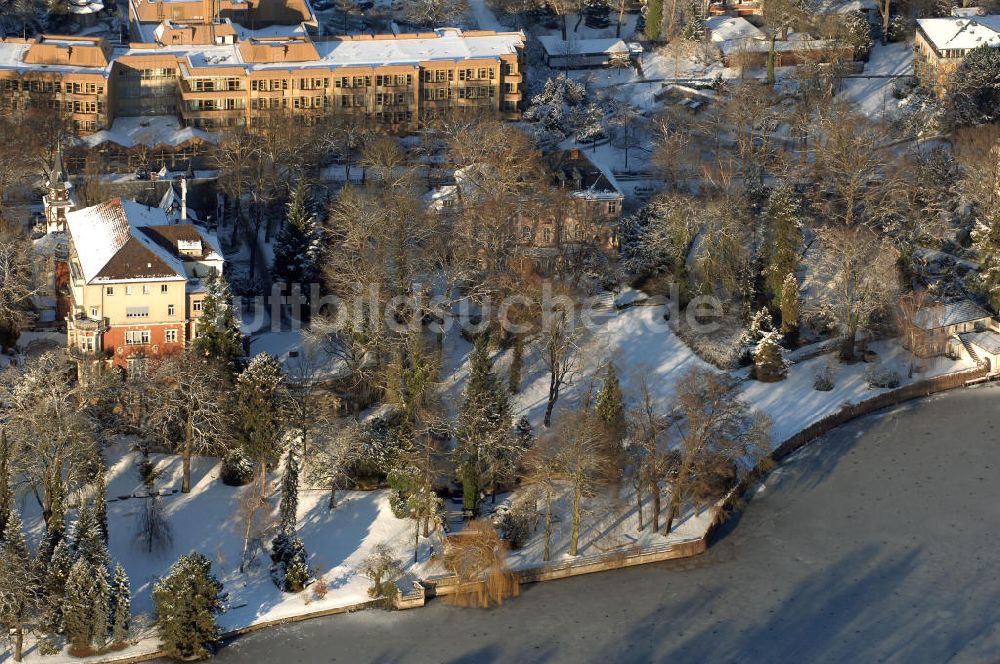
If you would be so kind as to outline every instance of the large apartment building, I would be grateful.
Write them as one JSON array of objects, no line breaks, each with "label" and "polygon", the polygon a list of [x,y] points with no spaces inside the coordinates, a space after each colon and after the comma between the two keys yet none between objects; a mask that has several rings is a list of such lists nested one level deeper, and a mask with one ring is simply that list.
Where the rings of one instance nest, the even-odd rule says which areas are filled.
[{"label": "large apartment building", "polygon": [[124,368],[131,362],[180,350],[195,336],[205,294],[205,281],[211,272],[221,273],[224,265],[222,253],[213,236],[189,223],[170,223],[164,210],[118,198],[97,205],[68,212],[66,218],[68,248],[70,312],[67,318],[67,343],[71,352],[87,357],[104,359]]},{"label": "large apartment building", "polygon": [[980,46],[1000,48],[1000,15],[978,15],[968,10],[958,10],[962,15],[918,20],[914,46],[914,73],[921,82],[940,96],[944,95],[950,78],[969,51]]},{"label": "large apartment building", "polygon": [[[226,20],[181,22],[185,14],[179,19],[165,18],[150,31],[137,22],[133,29],[151,40],[117,48],[100,38],[43,36],[35,39],[6,39],[0,42],[0,112],[14,112],[36,106],[65,114],[80,135],[111,128],[115,118],[174,114],[188,127],[211,130],[253,125],[256,117],[279,111],[307,120],[330,115],[357,115],[390,131],[415,130],[421,122],[445,111],[491,112],[509,120],[519,118],[524,90],[524,36],[521,32],[465,31],[449,28],[418,34],[311,37],[302,29],[278,36],[264,36]],[[201,6],[199,2],[154,2],[132,0],[141,6]]]}]

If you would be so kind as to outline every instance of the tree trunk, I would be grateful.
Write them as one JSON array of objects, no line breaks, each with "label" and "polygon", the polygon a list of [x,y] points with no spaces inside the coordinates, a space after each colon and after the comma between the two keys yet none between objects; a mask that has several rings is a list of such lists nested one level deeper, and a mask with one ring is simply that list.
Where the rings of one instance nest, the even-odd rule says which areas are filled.
[{"label": "tree trunk", "polygon": [[655,533],[659,531],[659,520],[661,509],[661,495],[659,483],[654,476],[651,481],[651,490],[653,499],[652,512],[652,529]]},{"label": "tree trunk", "polygon": [[675,490],[672,494],[669,508],[662,533],[665,536],[669,535],[673,522],[677,517],[680,510],[680,492]]},{"label": "tree trunk", "polygon": [[414,563],[416,564],[418,561],[419,544],[420,526],[420,520],[415,518],[414,537]]},{"label": "tree trunk", "polygon": [[550,384],[547,404],[544,416],[543,423],[545,427],[549,427],[551,424],[551,418],[554,406],[559,394],[559,383],[556,377],[556,372],[552,371],[550,378]]},{"label": "tree trunk", "polygon": [[635,484],[636,494],[636,500],[638,520],[638,531],[642,531],[644,527],[643,520],[642,479],[641,479]]},{"label": "tree trunk", "polygon": [[337,505],[336,492],[336,486],[331,484],[330,494],[328,504],[328,509],[331,510],[335,509]]},{"label": "tree trunk", "polygon": [[672,0],[670,10],[670,14],[666,34],[666,40],[671,40],[673,36],[674,32],[675,19],[676,15],[676,8],[677,0]]},{"label": "tree trunk", "polygon": [[578,545],[581,515],[582,487],[582,478],[578,476],[574,484],[574,494],[572,514],[571,540],[569,554],[576,557],[578,550]]},{"label": "tree trunk", "polygon": [[562,40],[567,42],[567,15],[563,12],[562,17],[561,29],[562,35]]},{"label": "tree trunk", "polygon": [[884,2],[882,14],[883,21],[881,43],[885,46],[888,42],[888,33],[890,21],[890,6],[891,0],[885,0]]},{"label": "tree trunk", "polygon": [[543,561],[550,561],[550,556],[551,525],[552,523],[552,497],[547,495],[546,504],[545,526],[544,533],[544,540]]},{"label": "tree trunk", "polygon": [[191,415],[189,414],[185,423],[185,439],[182,457],[182,482],[181,493],[189,493],[191,488],[191,467],[193,428]]},{"label": "tree trunk", "polygon": [[19,623],[16,628],[15,633],[13,655],[13,660],[16,662],[21,662],[23,654],[23,625]]},{"label": "tree trunk", "polygon": [[523,363],[523,341],[520,335],[514,335],[513,346],[511,362],[508,379],[508,390],[512,393],[518,393],[520,390],[520,379]]}]

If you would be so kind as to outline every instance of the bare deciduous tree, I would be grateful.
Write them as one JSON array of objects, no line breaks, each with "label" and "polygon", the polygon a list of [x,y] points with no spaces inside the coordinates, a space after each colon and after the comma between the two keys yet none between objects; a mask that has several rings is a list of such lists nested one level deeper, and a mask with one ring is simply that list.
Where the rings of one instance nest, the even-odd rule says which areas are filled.
[{"label": "bare deciduous tree", "polygon": [[[216,363],[189,352],[182,352],[165,358],[154,365],[153,379],[157,389],[158,402],[152,414],[151,423],[169,446],[180,449],[182,460],[182,493],[191,491],[191,462],[193,454],[207,454],[219,452],[223,448],[226,429],[225,425],[226,393],[228,388],[224,374]],[[174,440],[177,434],[181,440]]]},{"label": "bare deciduous tree", "polygon": [[730,378],[711,369],[693,367],[678,382],[675,410],[680,419],[676,424],[680,443],[681,461],[671,486],[671,497],[663,531],[664,536],[669,534],[686,501],[701,501],[714,494],[717,499],[725,489],[733,485],[741,475],[762,461],[770,450],[770,422],[766,415],[751,412],[749,406],[734,392]]},{"label": "bare deciduous tree", "polygon": [[848,227],[836,225],[817,229],[820,247],[815,260],[816,288],[813,296],[807,304],[812,313],[829,313],[843,338],[842,356],[846,359],[854,358],[858,330],[872,322],[878,313],[885,311],[899,287],[897,264],[898,252],[889,240],[863,227]]},{"label": "bare deciduous tree", "polygon": [[561,388],[571,382],[577,370],[579,344],[582,333],[571,318],[573,312],[557,306],[544,313],[541,329],[536,341],[542,362],[549,376],[549,383],[546,408],[542,423],[547,427],[551,426],[552,412],[559,397]]},{"label": "bare deciduous tree", "polygon": [[70,368],[63,358],[54,353],[46,353],[25,367],[8,369],[2,382],[6,421],[5,429],[13,445],[12,470],[22,475],[41,506],[43,518],[48,524],[51,517],[62,518],[64,503],[70,492],[84,485],[88,478],[87,469],[97,461],[98,449],[92,419],[88,410],[91,400],[99,397],[90,387],[71,381]]},{"label": "bare deciduous tree", "polygon": [[351,479],[350,471],[354,463],[361,458],[361,449],[359,445],[362,432],[361,426],[355,420],[350,420],[342,426],[335,428],[327,425],[318,436],[308,458],[306,476],[312,481],[330,489],[328,508],[332,510],[337,507],[337,491],[349,487]]},{"label": "bare deciduous tree", "polygon": [[28,238],[11,225],[0,222],[0,339],[13,341],[17,339],[21,329],[28,317],[31,297],[41,291],[41,284],[36,283],[32,262],[32,246]]}]

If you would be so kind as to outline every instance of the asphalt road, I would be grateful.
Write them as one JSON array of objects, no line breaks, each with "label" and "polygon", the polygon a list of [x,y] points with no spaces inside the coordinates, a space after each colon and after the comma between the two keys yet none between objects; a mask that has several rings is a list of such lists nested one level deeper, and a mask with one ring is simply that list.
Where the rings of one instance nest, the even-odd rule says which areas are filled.
[{"label": "asphalt road", "polygon": [[940,395],[851,423],[787,460],[753,496],[742,516],[731,521],[709,552],[697,558],[525,586],[520,597],[495,610],[459,609],[437,600],[422,609],[403,612],[370,611],[305,622],[255,633],[232,643],[219,654],[218,662],[271,662],[281,664],[324,662],[900,662],[1000,662],[1000,387],[983,387]]}]

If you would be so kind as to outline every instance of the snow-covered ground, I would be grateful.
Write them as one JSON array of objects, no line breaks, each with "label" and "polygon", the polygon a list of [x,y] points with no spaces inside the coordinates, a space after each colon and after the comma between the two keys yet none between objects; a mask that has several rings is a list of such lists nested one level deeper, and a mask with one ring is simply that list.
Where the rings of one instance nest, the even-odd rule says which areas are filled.
[{"label": "snow-covered ground", "polygon": [[842,80],[840,92],[838,96],[851,102],[863,113],[871,119],[880,119],[883,115],[892,114],[899,106],[899,101],[893,97],[893,86],[898,77],[911,75],[913,70],[913,45],[907,41],[883,45],[877,42],[873,48],[862,73]]},{"label": "snow-covered ground", "polygon": [[[192,492],[180,494],[181,460],[173,455],[154,455],[163,510],[173,527],[173,540],[165,550],[147,553],[137,541],[136,524],[145,492],[137,473],[139,455],[121,444],[108,452],[108,505],[112,557],[125,565],[133,585],[133,607],[137,614],[152,612],[152,586],[181,554],[197,550],[208,557],[230,597],[228,610],[219,618],[223,629],[230,630],[286,617],[352,605],[367,600],[367,580],[358,574],[359,565],[377,543],[387,542],[412,575],[423,577],[442,572],[440,565],[429,560],[431,539],[421,539],[419,564],[413,564],[413,521],[393,517],[385,491],[341,493],[337,509],[328,510],[326,489],[300,488],[299,531],[308,549],[310,566],[328,582],[330,592],[321,600],[308,591],[298,594],[281,593],[270,578],[267,554],[261,551],[247,574],[239,573],[242,545],[239,503],[244,489],[229,487],[218,480],[219,460],[204,456],[193,461]],[[579,365],[571,384],[564,388],[554,413],[554,420],[569,416],[593,378],[607,360],[614,361],[629,406],[638,401],[640,380],[646,379],[658,408],[668,409],[679,380],[690,367],[708,367],[670,330],[663,318],[666,307],[661,304],[597,311],[594,324],[581,336],[578,354]],[[774,444],[844,405],[884,392],[869,388],[864,377],[869,364],[840,365],[830,353],[792,365],[785,381],[767,384],[745,379],[737,389],[752,406],[772,416]],[[711,523],[712,510],[683,514],[671,536],[665,539],[649,529],[649,497],[644,502],[645,530],[639,531],[634,492],[630,488],[604,489],[586,500],[579,553],[588,557],[628,547],[661,545],[701,536]],[[525,414],[539,431],[547,397],[548,379],[536,353],[528,348],[522,390],[515,397],[515,415]],[[456,325],[446,333],[443,373],[446,402],[453,412],[460,403],[471,345],[463,339]],[[570,495],[566,492],[556,501],[552,540],[552,562],[557,563],[568,558],[570,531]],[[514,569],[541,566],[544,537],[541,522],[524,547],[509,554]],[[871,343],[880,363],[897,370],[905,385],[909,356],[894,340]],[[280,353],[298,343],[294,332],[258,338],[253,350]],[[968,364],[941,358],[928,361],[914,380],[963,368]],[[22,509],[37,538],[40,534],[39,508],[32,495],[22,497]],[[812,389],[815,372],[832,364],[835,388],[827,393]],[[156,637],[147,630],[142,641],[126,654],[155,651]],[[497,371],[505,374],[510,352],[497,356]],[[277,507],[277,478],[273,477],[271,505]],[[32,649],[28,660],[59,661],[61,657],[43,659]]]},{"label": "snow-covered ground", "polygon": [[[741,396],[757,409],[769,415],[773,422],[772,437],[775,445],[820,419],[835,412],[845,405],[856,403],[891,390],[869,387],[864,373],[875,364],[860,362],[852,364],[842,364],[833,352],[790,366],[787,379],[778,383],[763,383],[752,379],[741,386]],[[877,354],[879,364],[898,373],[902,385],[970,367],[969,362],[939,357],[921,361],[923,371],[908,379],[910,356],[895,339],[870,343],[868,348]],[[823,392],[814,389],[813,384],[816,374],[825,367],[831,367],[835,387],[831,391]]]},{"label": "snow-covered ground", "polygon": [[[419,565],[413,563],[413,520],[395,518],[389,507],[387,490],[339,492],[337,509],[328,509],[329,492],[323,489],[299,488],[298,530],[307,547],[310,567],[328,583],[329,593],[322,600],[308,590],[295,594],[281,592],[271,580],[267,553],[259,553],[246,575],[239,572],[242,550],[242,531],[239,503],[245,488],[225,486],[218,477],[221,464],[216,458],[202,457],[193,460],[191,493],[181,494],[181,458],[171,455],[152,455],[160,475],[156,481],[164,514],[171,525],[172,541],[165,549],[148,553],[138,539],[136,527],[146,492],[137,474],[141,456],[120,445],[108,454],[108,510],[111,557],[124,565],[131,581],[133,614],[152,614],[152,591],[155,583],[181,555],[196,551],[209,558],[229,597],[227,610],[219,618],[220,627],[226,631],[300,614],[349,606],[367,601],[368,580],[357,572],[360,564],[378,543],[389,544],[407,572],[420,575],[429,557],[432,539],[421,538]],[[21,505],[27,523],[36,525],[33,536],[40,537],[40,513],[33,495],[25,495]],[[149,632],[136,650],[146,653],[156,649],[157,641]],[[276,509],[278,500],[278,475],[273,476],[271,506]],[[63,657],[38,659],[54,663]],[[38,652],[30,651],[27,660],[32,661]]]},{"label": "snow-covered ground", "polygon": [[[639,529],[638,513],[634,490],[623,487],[621,491],[606,490],[592,498],[584,499],[578,548],[578,556],[597,556],[621,550],[669,545],[702,537],[710,526],[715,515],[714,510],[708,509],[697,512],[686,510],[673,525],[667,538],[650,528],[652,499],[646,494],[643,503],[643,530]],[[575,559],[568,554],[571,540],[572,490],[569,485],[554,502],[552,531],[550,544],[551,564]],[[509,551],[508,560],[511,569],[526,569],[535,568],[543,564],[544,543],[543,502],[538,502],[540,514],[536,528],[529,540],[520,549]],[[669,496],[664,494],[660,522],[661,529]]]}]

